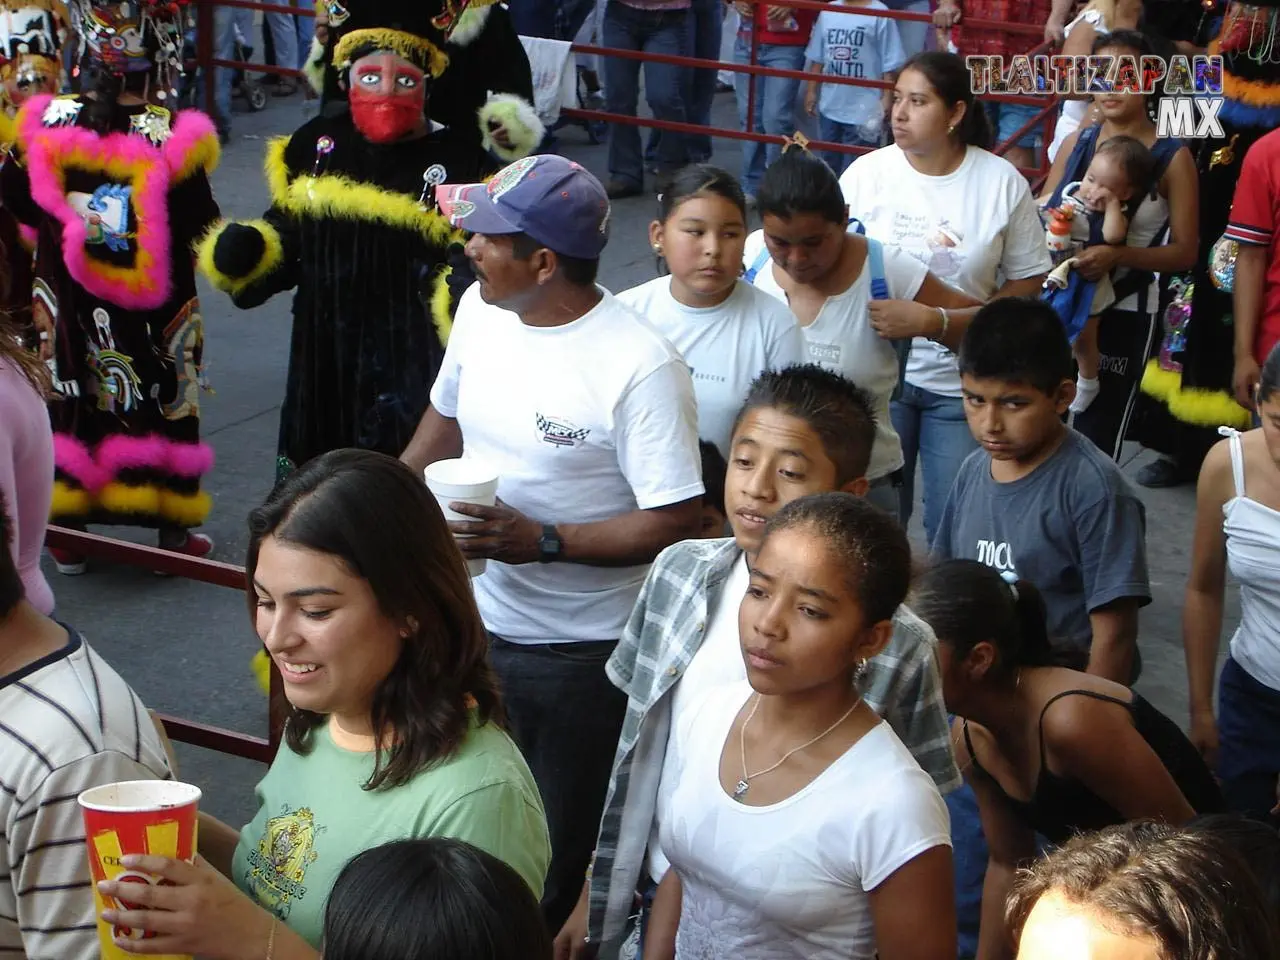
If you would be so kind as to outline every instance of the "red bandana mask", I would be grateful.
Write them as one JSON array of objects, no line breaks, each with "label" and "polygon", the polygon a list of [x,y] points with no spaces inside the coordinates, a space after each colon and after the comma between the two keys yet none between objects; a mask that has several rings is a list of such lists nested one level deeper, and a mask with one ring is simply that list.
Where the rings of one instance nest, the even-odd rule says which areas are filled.
[{"label": "red bandana mask", "polygon": [[349,103],[354,124],[363,136],[371,142],[383,144],[395,142],[422,133],[426,126],[425,109],[428,78],[421,69],[394,53],[378,52],[361,58],[352,65],[349,75]]}]

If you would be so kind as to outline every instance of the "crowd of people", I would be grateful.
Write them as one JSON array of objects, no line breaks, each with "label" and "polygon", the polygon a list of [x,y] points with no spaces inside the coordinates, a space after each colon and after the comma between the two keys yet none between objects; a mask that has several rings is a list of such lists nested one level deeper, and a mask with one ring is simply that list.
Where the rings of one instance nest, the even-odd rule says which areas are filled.
[{"label": "crowd of people", "polygon": [[[1160,144],[1142,95],[1098,94],[1061,143],[1040,199],[990,141],[1026,125],[1019,112],[976,101],[961,57],[875,37],[889,108],[833,97],[817,78],[810,98],[840,142],[876,147],[846,166],[796,140],[747,150],[742,177],[692,158],[681,138],[658,138],[662,196],[646,238],[616,235],[607,185],[573,160],[531,152],[543,133],[525,109],[529,73],[433,107],[485,49],[519,50],[511,16],[499,5],[326,4],[326,35],[311,53],[322,112],[267,150],[271,208],[257,220],[223,220],[209,188],[218,131],[204,115],[157,106],[177,67],[178,14],[140,0],[74,0],[71,17],[86,46],[81,93],[13,102],[15,139],[0,168],[0,207],[35,243],[4,250],[11,277],[31,276],[34,296],[0,328],[0,947],[26,960],[92,960],[106,935],[125,953],[278,960],[697,958],[1280,960],[1280,663],[1273,527],[1280,507],[1279,131],[1245,152],[1226,238],[1236,245],[1232,296],[1248,325],[1236,409],[1202,464],[1184,617],[1191,733],[1133,689],[1142,669],[1140,610],[1151,601],[1145,506],[1118,466],[1167,275],[1201,264],[1196,155],[1182,143]],[[242,827],[200,812],[199,859],[131,854],[120,865],[154,882],[90,881],[77,795],[103,782],[181,777],[172,746],[129,685],[57,611],[39,561],[47,526],[124,521],[157,529],[160,547],[201,557],[212,451],[198,438],[203,342],[195,270],[244,309],[294,289],[294,325],[274,489],[248,516],[246,606],[286,700],[282,742]],[[1092,287],[1076,340],[1041,287],[1054,265],[1040,213],[1085,179],[1103,241],[1084,239],[1075,268]],[[1069,21],[1057,7],[1006,15],[971,3],[967,14],[1036,23],[1099,52],[1143,54],[1155,48],[1125,5]],[[822,65],[828,16],[782,18],[760,5],[761,55]],[[495,503],[436,502],[423,471],[460,458],[498,477]],[[648,243],[661,275],[615,295],[597,282],[608,243]],[[612,0],[605,28],[644,34],[691,8]],[[1242,620],[1215,685],[1228,570],[1240,585]],[[1118,387],[1103,376],[1112,343],[1147,338]],[[955,45],[1021,41],[968,39],[958,2],[936,8]],[[908,539],[919,467],[927,549]],[[55,552],[61,574],[86,573],[84,557]],[[609,162],[640,160],[638,133]]]}]

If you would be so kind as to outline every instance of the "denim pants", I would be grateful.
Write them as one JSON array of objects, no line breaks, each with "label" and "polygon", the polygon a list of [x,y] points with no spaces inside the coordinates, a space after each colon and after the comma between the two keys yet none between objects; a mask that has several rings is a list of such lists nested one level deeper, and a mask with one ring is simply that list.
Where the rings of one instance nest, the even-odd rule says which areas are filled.
[{"label": "denim pants", "polygon": [[[214,43],[215,55],[218,59],[235,60],[236,31],[238,27],[242,39],[246,45],[252,45],[253,35],[253,10],[228,7],[218,5],[214,9]],[[215,88],[215,106],[221,123],[229,126],[231,119],[232,89],[235,71],[230,68],[218,67],[213,69]]]},{"label": "denim pants", "polygon": [[517,34],[534,38],[555,39],[572,42],[594,8],[595,0],[515,0],[508,7],[512,24]]},{"label": "denim pants", "polygon": [[[606,9],[603,27],[605,47],[671,55],[685,55],[689,36],[690,9],[665,11],[643,10],[612,0]],[[687,68],[658,63],[644,63],[646,100],[655,119],[683,122],[687,119],[684,96]],[[639,127],[616,123],[610,128],[608,166],[611,179],[641,188],[644,182],[644,160]],[[635,117],[639,96],[640,61],[607,57],[604,64],[605,93],[608,112]],[[674,172],[687,163],[687,137],[664,130],[657,141],[654,162],[660,175]]]},{"label": "denim pants", "polygon": [[1220,745],[1217,770],[1228,809],[1280,827],[1280,819],[1269,813],[1277,802],[1277,781],[1280,776],[1280,691],[1273,690],[1255,679],[1233,659],[1227,657],[1218,683]]},{"label": "denim pants", "polygon": [[[692,0],[690,15],[690,37],[687,48],[692,57],[718,61],[720,52],[723,5],[722,0]],[[687,72],[688,91],[686,95],[688,122],[709,127],[711,123],[711,111],[717,83],[717,71],[713,69],[692,69]],[[697,134],[686,138],[690,162],[708,162],[713,150],[710,134]]]},{"label": "denim pants", "polygon": [[284,68],[295,69],[299,63],[298,37],[293,15],[289,14],[264,13],[266,27],[270,31],[274,52],[275,65]]},{"label": "denim pants", "polygon": [[904,455],[904,482],[900,490],[902,501],[901,515],[904,526],[912,516],[916,468],[918,462],[923,480],[924,528],[928,542],[932,542],[947,496],[962,463],[979,446],[971,434],[965,417],[962,399],[943,396],[903,382],[901,396],[891,404],[891,419],[902,444]]},{"label": "denim pants", "polygon": [[493,635],[491,641],[490,660],[499,680],[510,733],[521,749],[541,793],[549,829],[552,855],[541,908],[549,930],[559,931],[579,899],[595,841],[626,707],[626,698],[607,678],[604,667],[617,641],[516,645]]},{"label": "denim pants", "polygon": [[971,787],[966,783],[944,797],[950,815],[958,936],[958,956],[963,957],[976,957],[981,918],[982,896],[989,853],[982,829],[976,797]]},{"label": "denim pants", "polygon": [[[734,83],[739,115],[739,123],[744,129],[787,137],[794,133],[795,104],[800,83],[798,79],[755,76],[754,113],[749,129],[746,124],[751,74],[735,73]],[[781,145],[743,141],[743,169],[741,178],[744,191],[749,195],[755,195],[766,167],[774,162],[781,153]],[[759,44],[756,65],[779,69],[802,70],[804,66],[804,45]],[[751,38],[749,29],[740,29],[735,43],[734,62],[744,64],[750,63]]]},{"label": "denim pants", "polygon": [[294,15],[297,46],[297,61],[295,65],[299,70],[304,69],[311,50],[312,43],[315,36],[315,18],[306,16]]},{"label": "denim pants", "polygon": [[[864,137],[860,126],[830,119],[819,115],[819,138],[824,141],[837,144],[875,148],[880,146],[879,140]],[[856,157],[851,154],[828,151],[823,156],[839,177]]]}]

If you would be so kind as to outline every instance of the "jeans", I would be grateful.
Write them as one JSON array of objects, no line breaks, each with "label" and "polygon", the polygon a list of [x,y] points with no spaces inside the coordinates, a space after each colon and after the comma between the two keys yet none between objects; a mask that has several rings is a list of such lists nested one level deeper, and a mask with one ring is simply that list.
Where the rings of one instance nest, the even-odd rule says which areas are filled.
[{"label": "jeans", "polygon": [[1218,693],[1220,746],[1216,770],[1228,809],[1275,826],[1280,825],[1280,819],[1270,812],[1276,801],[1277,781],[1280,777],[1280,691],[1273,690],[1255,679],[1229,656],[1221,673]]},{"label": "jeans", "polygon": [[[722,0],[692,0],[690,15],[690,37],[687,48],[692,57],[718,61],[720,52],[723,5]],[[717,83],[717,71],[713,69],[692,69],[687,72],[687,92],[685,98],[687,105],[688,122],[707,127],[711,126],[711,111]],[[705,163],[710,160],[713,149],[710,134],[697,134],[686,137],[689,162]]]},{"label": "jeans", "polygon": [[609,641],[527,645],[511,643],[494,636],[491,645],[491,662],[499,680],[510,733],[523,753],[542,795],[553,854],[543,893],[542,911],[549,930],[558,932],[579,899],[595,841],[626,707],[626,698],[607,678],[604,667],[617,642]]},{"label": "jeans", "polygon": [[982,895],[988,859],[988,849],[982,830],[977,801],[971,787],[966,783],[944,797],[950,815],[958,934],[958,956],[963,957],[976,957],[981,917]]},{"label": "jeans", "polygon": [[923,481],[924,527],[928,542],[932,542],[950,488],[965,458],[979,446],[970,432],[964,413],[962,399],[943,396],[904,382],[900,398],[891,403],[891,420],[902,444],[904,455],[904,483],[900,489],[902,522],[906,525],[912,515],[916,467],[919,460]]},{"label": "jeans", "polygon": [[[836,121],[819,115],[819,138],[824,141],[837,144],[875,148],[880,146],[879,139],[872,139],[863,136],[863,128],[858,125]],[[832,151],[828,151],[823,155],[836,174],[840,176],[853,160],[855,155]]]},{"label": "jeans", "polygon": [[270,30],[276,65],[283,68],[295,69],[299,62],[298,39],[293,14],[265,13],[266,26]]},{"label": "jeans", "polygon": [[[668,11],[643,10],[612,0],[606,9],[603,28],[605,47],[672,55],[684,55],[687,49],[690,13],[688,9]],[[682,122],[686,120],[684,85],[687,68],[657,63],[644,63],[646,98],[655,119]],[[639,127],[617,123],[610,128],[608,168],[612,179],[636,188],[644,184],[644,163]],[[604,64],[606,104],[610,112],[635,117],[639,96],[640,61],[609,57]],[[673,173],[687,162],[687,138],[682,134],[664,131],[657,141],[655,163],[660,175]]]},{"label": "jeans", "polygon": [[[929,40],[929,23],[925,21],[894,20],[905,56],[909,58],[925,50]],[[904,12],[929,14],[931,5],[929,0],[890,0],[885,4],[889,9]]]},{"label": "jeans", "polygon": [[555,39],[572,42],[594,7],[594,0],[517,0],[508,6],[512,24],[517,34],[534,38]]},{"label": "jeans", "polygon": [[297,46],[297,61],[295,65],[299,70],[305,69],[315,35],[315,21],[313,17],[294,15]]},{"label": "jeans", "polygon": [[[253,35],[253,10],[228,7],[218,5],[214,9],[214,43],[215,55],[218,59],[236,60],[237,27],[244,44],[250,45]],[[215,85],[215,107],[222,125],[230,125],[232,92],[235,71],[229,68],[219,67],[213,70]]]},{"label": "jeans", "polygon": [[[789,137],[794,131],[794,112],[800,81],[796,79],[754,76],[754,115],[748,128],[747,112],[751,74],[736,73],[734,82],[741,126],[752,131]],[[774,162],[781,153],[781,145],[743,141],[743,170],[741,178],[744,192],[749,195],[755,195],[766,167]],[[779,69],[802,70],[804,66],[804,47],[800,45],[760,44],[757,51],[757,65]],[[734,63],[750,63],[751,39],[749,31],[740,29],[735,46]]]}]

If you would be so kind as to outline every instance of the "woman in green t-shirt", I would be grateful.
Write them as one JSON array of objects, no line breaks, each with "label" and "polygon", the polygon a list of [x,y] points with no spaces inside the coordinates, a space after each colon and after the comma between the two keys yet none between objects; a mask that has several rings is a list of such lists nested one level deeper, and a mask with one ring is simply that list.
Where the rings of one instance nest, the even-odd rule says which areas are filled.
[{"label": "woman in green t-shirt", "polygon": [[462,839],[508,863],[540,897],[551,850],[538,788],[516,746],[501,728],[501,705],[487,659],[488,639],[473,598],[465,566],[433,496],[409,468],[389,457],[368,451],[338,450],[311,461],[287,478],[249,518],[248,597],[258,634],[280,670],[290,706],[284,745],[256,790],[259,812],[239,833],[202,813],[199,861],[193,865],[162,857],[127,858],[126,866],[158,878],[152,886],[103,884],[107,922],[153,934],[145,940],[116,939],[122,949],[141,954],[195,954],[215,960],[316,960],[325,903],[336,878],[352,856],[395,839],[440,836]]}]

